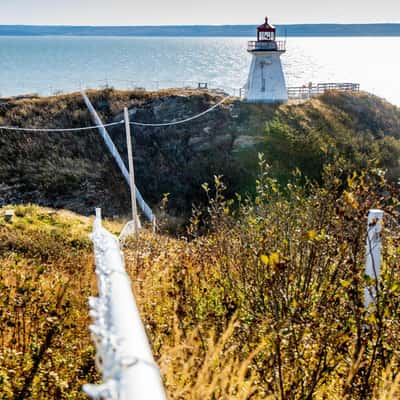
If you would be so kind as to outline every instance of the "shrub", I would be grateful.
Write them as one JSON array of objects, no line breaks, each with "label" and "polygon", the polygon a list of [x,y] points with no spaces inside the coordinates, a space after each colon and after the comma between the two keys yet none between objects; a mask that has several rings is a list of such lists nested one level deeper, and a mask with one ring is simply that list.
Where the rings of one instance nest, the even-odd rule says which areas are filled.
[{"label": "shrub", "polygon": [[[133,277],[140,304],[156,353],[161,357],[164,374],[171,398],[191,399],[197,393],[198,371],[210,370],[215,353],[211,350],[224,343],[215,364],[213,390],[202,398],[232,398],[223,390],[229,379],[240,379],[237,368],[221,382],[224,367],[237,360],[246,365],[245,382],[250,382],[254,393],[243,398],[316,399],[378,399],[389,379],[393,399],[398,395],[399,351],[399,300],[398,295],[400,230],[398,224],[390,222],[398,217],[395,189],[384,181],[381,171],[372,167],[367,172],[356,174],[345,180],[339,179],[334,168],[326,167],[322,185],[312,184],[297,173],[285,187],[281,187],[270,175],[262,158],[263,173],[257,183],[257,196],[254,201],[238,198],[235,202],[224,199],[222,179],[217,178],[214,193],[208,185],[203,186],[210,197],[208,211],[194,214],[188,239],[175,240],[143,235],[129,245],[126,251],[128,267]],[[364,275],[365,263],[366,214],[371,207],[380,207],[386,211],[382,272],[377,306],[364,310],[363,289],[368,282]],[[189,347],[176,344],[176,329],[181,336],[180,343],[191,343]],[[186,371],[183,359],[190,363],[191,369]],[[209,341],[211,331],[215,336],[215,341]],[[178,373],[177,365],[187,372]],[[203,390],[209,386],[205,377]],[[177,351],[170,356],[172,347]]]}]

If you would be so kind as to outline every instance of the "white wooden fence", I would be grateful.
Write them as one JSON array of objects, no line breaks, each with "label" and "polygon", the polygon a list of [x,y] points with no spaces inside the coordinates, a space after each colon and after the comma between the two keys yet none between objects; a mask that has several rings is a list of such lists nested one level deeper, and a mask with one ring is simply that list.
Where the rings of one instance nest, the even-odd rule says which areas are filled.
[{"label": "white wooden fence", "polygon": [[96,264],[96,272],[98,279],[98,297],[89,298],[90,314],[95,322],[89,327],[97,348],[96,365],[102,373],[103,384],[97,385],[84,384],[83,390],[94,399],[117,400],[166,400],[159,370],[153,358],[151,349],[135,301],[131,286],[131,282],[126,272],[123,255],[117,238],[102,227],[100,212],[97,208],[92,238],[94,245]]}]

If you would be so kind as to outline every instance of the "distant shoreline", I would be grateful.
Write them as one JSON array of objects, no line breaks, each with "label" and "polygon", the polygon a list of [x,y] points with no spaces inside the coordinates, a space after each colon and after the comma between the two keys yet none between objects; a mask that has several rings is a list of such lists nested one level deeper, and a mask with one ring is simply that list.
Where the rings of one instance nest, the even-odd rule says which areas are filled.
[{"label": "distant shoreline", "polygon": [[[216,26],[212,25],[192,26],[83,26],[45,26],[11,25],[0,25],[0,36],[100,36],[165,37],[251,37],[255,35],[256,26],[250,25],[226,25]],[[307,24],[285,25],[277,26],[278,31],[278,35],[292,37],[400,37],[400,23],[381,23],[379,24]]]}]

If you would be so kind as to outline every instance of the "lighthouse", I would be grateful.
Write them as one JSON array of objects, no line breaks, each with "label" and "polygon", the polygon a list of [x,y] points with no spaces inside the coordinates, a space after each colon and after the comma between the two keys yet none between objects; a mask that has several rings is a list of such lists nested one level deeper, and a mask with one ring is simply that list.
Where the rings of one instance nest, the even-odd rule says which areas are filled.
[{"label": "lighthouse", "polygon": [[285,41],[276,40],[276,28],[268,23],[268,18],[265,18],[265,23],[257,28],[257,41],[250,41],[248,44],[248,52],[253,55],[248,78],[245,89],[245,100],[249,102],[281,103],[288,101],[288,95],[283,71],[281,61],[281,55],[286,52],[286,45]]}]

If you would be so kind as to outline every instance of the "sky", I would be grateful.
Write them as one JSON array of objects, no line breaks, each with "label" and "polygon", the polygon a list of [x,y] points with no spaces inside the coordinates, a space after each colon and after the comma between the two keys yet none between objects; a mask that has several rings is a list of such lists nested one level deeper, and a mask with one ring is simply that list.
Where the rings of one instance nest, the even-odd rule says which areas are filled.
[{"label": "sky", "polygon": [[255,24],[263,22],[264,16],[268,15],[273,24],[310,23],[349,23],[400,22],[400,0],[250,0],[246,1],[240,0],[0,0],[0,24],[15,25],[23,24],[34,25],[180,25],[192,25]]}]

